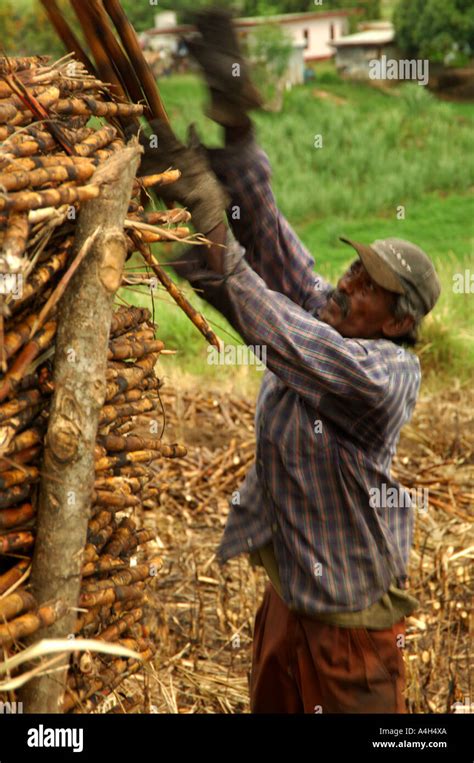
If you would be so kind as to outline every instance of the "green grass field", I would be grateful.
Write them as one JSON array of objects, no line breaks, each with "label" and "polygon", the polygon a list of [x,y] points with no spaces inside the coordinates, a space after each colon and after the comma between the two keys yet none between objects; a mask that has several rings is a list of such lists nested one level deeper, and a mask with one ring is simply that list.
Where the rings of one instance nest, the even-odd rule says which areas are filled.
[{"label": "green grass field", "polygon": [[[424,326],[421,354],[426,372],[434,371],[437,379],[456,376],[466,380],[474,359],[472,294],[454,294],[453,275],[474,267],[474,155],[473,149],[474,105],[440,102],[417,83],[390,90],[389,94],[364,84],[340,81],[331,65],[316,66],[316,81],[286,93],[282,113],[256,113],[257,135],[273,166],[273,189],[280,208],[315,258],[316,269],[329,279],[336,279],[353,257],[351,249],[338,241],[341,234],[370,243],[373,239],[394,236],[410,239],[419,244],[433,257],[443,283],[443,293],[437,307]],[[206,145],[222,145],[219,129],[201,113],[206,96],[201,80],[191,74],[161,80],[159,88],[175,131],[183,139],[189,122],[195,121]],[[205,343],[183,314],[160,291],[155,300],[156,317],[161,327],[159,333],[169,347],[179,348],[179,355],[164,360],[169,366],[210,373]],[[227,343],[230,339],[224,330],[235,334],[222,317],[193,295],[193,301],[206,315]],[[130,292],[123,296],[132,303],[149,304],[149,296]],[[322,134],[323,148],[314,148],[314,136]],[[397,208],[404,206],[405,219],[397,219]]]}]

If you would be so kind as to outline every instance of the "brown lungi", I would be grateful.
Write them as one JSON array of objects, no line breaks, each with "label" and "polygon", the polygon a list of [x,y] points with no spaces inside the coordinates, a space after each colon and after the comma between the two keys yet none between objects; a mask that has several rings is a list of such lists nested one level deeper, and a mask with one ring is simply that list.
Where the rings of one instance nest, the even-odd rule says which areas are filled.
[{"label": "brown lungi", "polygon": [[405,633],[404,619],[387,630],[369,630],[365,628],[348,628],[327,624],[291,611],[276,592],[269,582],[255,620],[252,667],[250,682],[250,706],[253,713],[406,713],[403,693],[405,677],[400,635]]}]

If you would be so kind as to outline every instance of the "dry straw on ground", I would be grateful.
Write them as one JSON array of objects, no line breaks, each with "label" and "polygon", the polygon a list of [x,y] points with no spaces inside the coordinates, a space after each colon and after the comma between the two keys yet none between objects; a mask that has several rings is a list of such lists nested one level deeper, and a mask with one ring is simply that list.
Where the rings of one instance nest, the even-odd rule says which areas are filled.
[{"label": "dry straw on ground", "polygon": [[[152,666],[129,689],[137,698],[136,712],[233,713],[249,712],[248,676],[250,667],[253,621],[267,580],[262,569],[250,567],[244,555],[221,567],[215,560],[215,553],[225,522],[228,501],[253,457],[253,405],[246,400],[216,391],[198,394],[194,388],[161,392],[167,413],[174,412],[167,425],[167,436],[187,442],[188,456],[168,462],[160,473],[161,493],[159,508],[146,513],[145,522],[157,535],[157,550],[165,562],[156,585],[153,607],[160,640]],[[430,504],[427,512],[418,512],[410,570],[411,590],[420,602],[420,609],[408,619],[405,658],[407,673],[407,711],[421,713],[453,712],[453,704],[460,703],[457,711],[467,708],[472,692],[468,649],[474,626],[469,620],[474,549],[472,485],[473,467],[472,406],[467,390],[456,389],[439,396],[421,396],[413,422],[403,430],[394,470],[405,486],[429,486]]]}]

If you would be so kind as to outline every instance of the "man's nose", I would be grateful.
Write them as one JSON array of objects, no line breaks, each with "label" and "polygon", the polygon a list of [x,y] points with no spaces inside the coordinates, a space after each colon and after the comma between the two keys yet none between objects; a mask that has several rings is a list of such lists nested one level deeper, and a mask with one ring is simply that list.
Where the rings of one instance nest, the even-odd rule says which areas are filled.
[{"label": "man's nose", "polygon": [[358,280],[357,276],[347,274],[343,276],[340,280],[338,284],[338,290],[348,295],[352,294],[357,285],[357,280]]}]

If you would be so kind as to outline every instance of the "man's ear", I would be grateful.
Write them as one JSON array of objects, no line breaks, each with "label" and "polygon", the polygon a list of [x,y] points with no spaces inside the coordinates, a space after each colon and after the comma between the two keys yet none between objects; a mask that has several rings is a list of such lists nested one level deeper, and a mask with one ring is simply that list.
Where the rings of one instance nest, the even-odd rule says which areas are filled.
[{"label": "man's ear", "polygon": [[388,318],[383,324],[381,328],[383,334],[388,337],[396,337],[403,336],[408,333],[415,323],[413,316],[407,315],[400,319],[393,317]]}]

